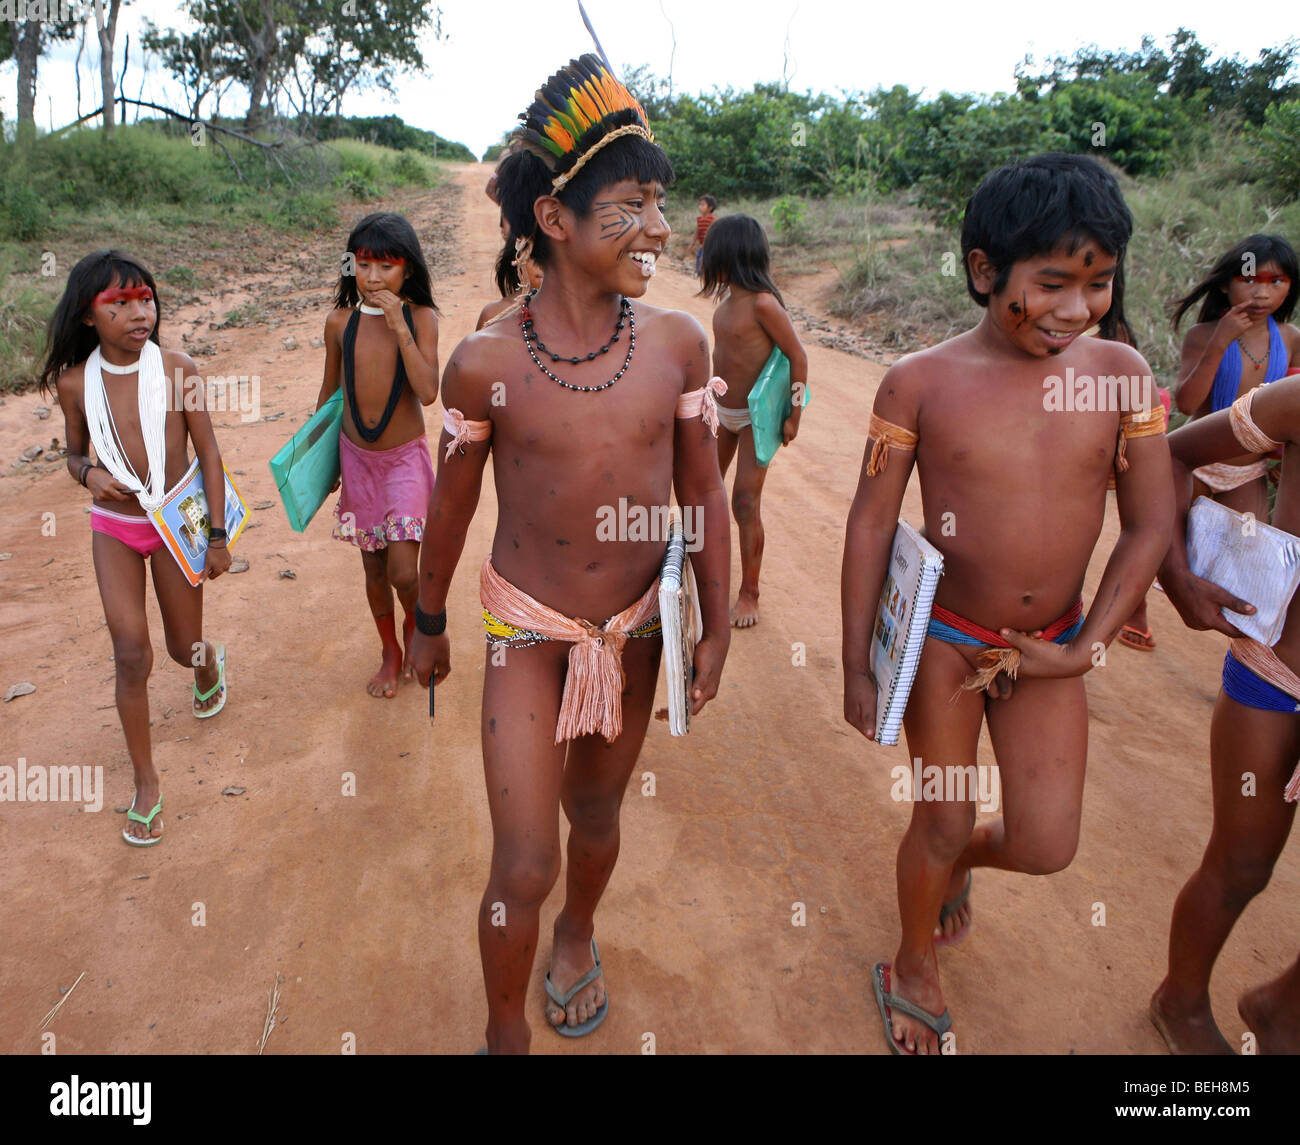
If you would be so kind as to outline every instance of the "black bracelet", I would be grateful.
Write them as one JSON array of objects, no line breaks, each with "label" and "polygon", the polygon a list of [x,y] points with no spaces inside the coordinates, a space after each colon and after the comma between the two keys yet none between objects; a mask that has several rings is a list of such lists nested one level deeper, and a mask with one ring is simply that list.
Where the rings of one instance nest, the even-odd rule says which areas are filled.
[{"label": "black bracelet", "polygon": [[429,636],[439,636],[445,632],[446,624],[446,612],[445,608],[437,614],[430,614],[421,609],[417,601],[415,613],[416,627],[420,633]]},{"label": "black bracelet", "polygon": [[209,539],[227,539],[227,531],[223,528],[210,527],[208,531]]},{"label": "black bracelet", "polygon": [[84,463],[79,472],[77,479],[79,483],[88,488],[85,480],[87,472],[93,467],[93,463],[87,462]]}]

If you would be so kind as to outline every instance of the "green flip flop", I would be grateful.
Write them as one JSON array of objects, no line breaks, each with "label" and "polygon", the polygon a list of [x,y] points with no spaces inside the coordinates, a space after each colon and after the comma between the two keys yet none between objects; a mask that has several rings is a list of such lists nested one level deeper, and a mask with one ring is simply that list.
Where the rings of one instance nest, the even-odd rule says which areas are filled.
[{"label": "green flip flop", "polygon": [[[151,831],[153,821],[163,808],[163,800],[161,796],[159,800],[147,817],[143,816],[136,812],[134,800],[127,814],[129,820],[143,824],[147,830]],[[125,843],[135,847],[149,847],[161,842],[163,835],[154,836],[150,835],[142,839],[131,835],[125,827],[122,832]]]},{"label": "green flip flop", "polygon": [[[546,993],[555,1004],[564,1010],[572,999],[583,989],[603,973],[596,943],[593,937],[591,944],[594,963],[594,967],[580,978],[567,993],[561,994],[552,982],[548,971],[545,981]],[[606,991],[606,998],[595,1015],[586,1021],[575,1026],[564,1024],[553,1026],[548,1016],[547,1023],[556,1033],[566,1038],[576,1038],[588,1035],[601,1025],[607,1016],[609,1008],[609,997]]]},{"label": "green flip flop", "polygon": [[[195,705],[193,712],[196,718],[205,719],[214,717],[223,709],[227,698],[226,687],[226,649],[224,644],[217,646],[218,682],[204,693],[200,693],[196,684],[192,685]],[[197,705],[209,699],[219,689],[222,695],[216,706],[211,709],[203,711],[198,710]]]}]

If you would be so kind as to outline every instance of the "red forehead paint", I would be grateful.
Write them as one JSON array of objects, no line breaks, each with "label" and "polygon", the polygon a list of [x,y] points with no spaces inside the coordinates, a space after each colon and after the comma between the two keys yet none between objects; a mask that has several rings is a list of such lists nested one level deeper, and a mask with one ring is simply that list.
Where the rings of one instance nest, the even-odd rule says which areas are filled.
[{"label": "red forehead paint", "polygon": [[1234,277],[1237,282],[1249,285],[1260,284],[1268,286],[1275,285],[1289,285],[1290,281],[1289,276],[1279,273],[1272,274],[1268,273],[1262,273],[1254,276],[1238,275]]},{"label": "red forehead paint", "polygon": [[355,253],[356,258],[369,261],[388,263],[395,265],[405,265],[405,260],[403,256],[384,255],[376,254],[368,248],[359,248]]},{"label": "red forehead paint", "polygon": [[143,285],[135,287],[117,287],[104,290],[95,296],[92,305],[106,305],[121,301],[127,301],[138,300],[144,302],[151,302],[154,297],[152,290],[148,286]]}]

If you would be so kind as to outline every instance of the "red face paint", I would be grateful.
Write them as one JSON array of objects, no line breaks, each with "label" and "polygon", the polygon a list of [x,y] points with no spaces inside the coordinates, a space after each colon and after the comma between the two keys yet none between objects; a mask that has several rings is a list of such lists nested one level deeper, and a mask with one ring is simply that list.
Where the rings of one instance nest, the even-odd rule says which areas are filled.
[{"label": "red face paint", "polygon": [[1242,284],[1249,285],[1261,284],[1267,286],[1280,285],[1288,288],[1291,280],[1288,275],[1277,273],[1261,273],[1254,276],[1239,275],[1235,276],[1235,281]]},{"label": "red face paint", "polygon": [[379,255],[367,248],[359,248],[355,253],[355,257],[359,260],[378,262],[390,264],[397,266],[404,266],[406,261],[403,256]]},{"label": "red face paint", "polygon": [[153,292],[148,286],[143,285],[135,287],[117,287],[104,290],[95,296],[92,305],[108,305],[121,301],[129,301],[136,300],[144,302],[152,302],[154,298]]}]

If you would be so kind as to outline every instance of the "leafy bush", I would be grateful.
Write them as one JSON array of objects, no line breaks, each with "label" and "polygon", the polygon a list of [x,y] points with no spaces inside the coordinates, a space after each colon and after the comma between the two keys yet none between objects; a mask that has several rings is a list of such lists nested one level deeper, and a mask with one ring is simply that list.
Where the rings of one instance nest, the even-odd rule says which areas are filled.
[{"label": "leafy bush", "polygon": [[1286,202],[1300,197],[1300,99],[1271,105],[1264,113],[1264,122],[1258,133],[1256,145],[1262,165],[1264,177],[1272,188],[1283,196]]},{"label": "leafy bush", "polygon": [[771,212],[774,230],[784,238],[793,241],[802,233],[805,208],[803,201],[786,195],[772,205]]}]

